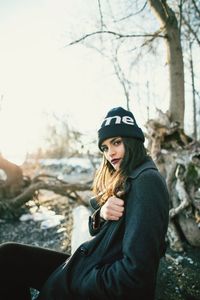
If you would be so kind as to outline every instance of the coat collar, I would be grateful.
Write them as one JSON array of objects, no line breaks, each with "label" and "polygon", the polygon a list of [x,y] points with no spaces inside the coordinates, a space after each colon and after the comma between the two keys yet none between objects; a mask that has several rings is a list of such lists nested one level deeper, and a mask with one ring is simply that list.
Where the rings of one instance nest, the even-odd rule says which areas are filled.
[{"label": "coat collar", "polygon": [[130,175],[129,174],[129,178],[135,179],[136,178],[145,170],[149,169],[153,169],[158,171],[158,170],[155,164],[151,158],[149,156],[144,162],[144,163],[140,165],[132,171]]}]

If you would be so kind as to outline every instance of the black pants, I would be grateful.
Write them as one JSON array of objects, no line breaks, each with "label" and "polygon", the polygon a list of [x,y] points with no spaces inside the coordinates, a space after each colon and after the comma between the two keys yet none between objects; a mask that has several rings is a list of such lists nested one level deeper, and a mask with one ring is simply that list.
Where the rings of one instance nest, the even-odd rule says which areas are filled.
[{"label": "black pants", "polygon": [[0,300],[31,300],[30,288],[40,290],[43,285],[53,271],[67,259],[70,256],[61,252],[54,251],[49,249],[16,243],[5,243],[0,245]]}]

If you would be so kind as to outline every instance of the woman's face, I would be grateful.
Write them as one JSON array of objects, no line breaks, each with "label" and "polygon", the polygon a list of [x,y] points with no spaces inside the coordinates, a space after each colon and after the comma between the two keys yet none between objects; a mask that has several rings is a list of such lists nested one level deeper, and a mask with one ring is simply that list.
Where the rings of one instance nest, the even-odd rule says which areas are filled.
[{"label": "woman's face", "polygon": [[125,154],[125,147],[123,141],[121,137],[114,137],[112,138],[111,138],[104,140],[101,146],[101,149],[104,154],[105,158],[108,160],[115,170],[118,170],[123,159]]}]

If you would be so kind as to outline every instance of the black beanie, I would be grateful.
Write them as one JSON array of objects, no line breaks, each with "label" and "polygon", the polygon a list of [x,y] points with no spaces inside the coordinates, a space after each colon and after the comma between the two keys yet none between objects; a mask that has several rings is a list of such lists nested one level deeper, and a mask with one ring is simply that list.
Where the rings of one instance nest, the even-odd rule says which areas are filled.
[{"label": "black beanie", "polygon": [[101,149],[101,145],[104,140],[108,138],[119,136],[124,137],[131,137],[142,140],[144,143],[144,135],[142,131],[138,126],[132,113],[131,112],[126,110],[121,107],[118,107],[111,109],[107,114],[101,125],[101,127],[98,131],[98,144],[100,151]]}]

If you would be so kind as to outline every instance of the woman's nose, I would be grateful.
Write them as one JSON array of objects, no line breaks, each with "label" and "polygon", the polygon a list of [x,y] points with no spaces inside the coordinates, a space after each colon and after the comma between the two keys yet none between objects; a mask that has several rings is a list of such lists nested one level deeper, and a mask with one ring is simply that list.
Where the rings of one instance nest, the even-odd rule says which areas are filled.
[{"label": "woman's nose", "polygon": [[115,153],[115,149],[113,147],[109,147],[108,152],[109,156],[111,156],[112,157]]}]

